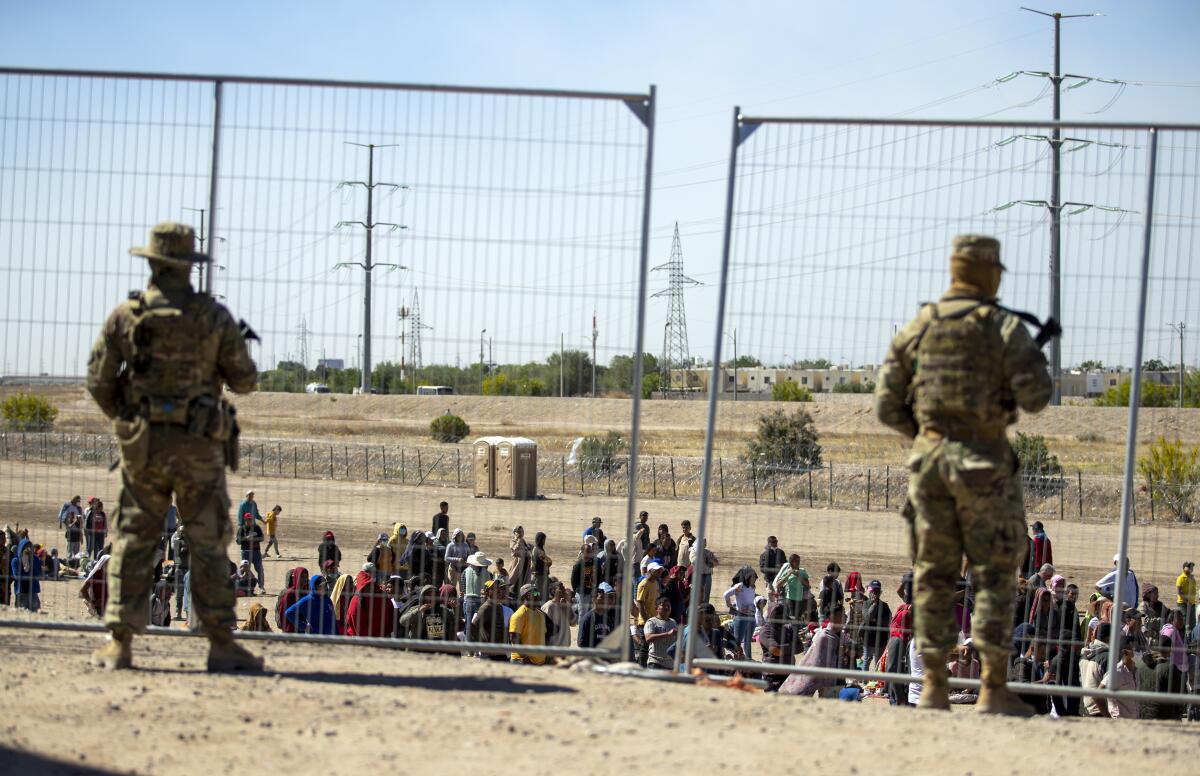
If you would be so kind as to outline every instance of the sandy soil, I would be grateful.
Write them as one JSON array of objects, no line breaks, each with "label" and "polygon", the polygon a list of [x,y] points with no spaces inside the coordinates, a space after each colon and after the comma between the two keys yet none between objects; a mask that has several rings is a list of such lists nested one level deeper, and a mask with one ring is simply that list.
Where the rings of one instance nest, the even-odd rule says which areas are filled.
[{"label": "sandy soil", "polygon": [[97,636],[0,630],[0,645],[9,668],[5,692],[0,695],[0,773],[38,774],[296,772],[428,774],[483,770],[525,774],[635,774],[656,761],[671,770],[691,763],[700,772],[773,773],[795,762],[822,773],[1011,774],[1028,762],[1044,773],[1179,772],[1196,753],[1198,730],[1175,723],[985,719],[963,706],[941,715],[889,707],[882,700],[853,704],[605,676],[557,668],[527,667],[351,647],[266,644],[254,648],[267,658],[267,673],[248,677],[203,674],[203,641],[144,637],[135,643],[135,672],[101,673],[86,663]]},{"label": "sandy soil", "polygon": [[[428,422],[448,409],[469,421],[473,435],[497,434],[535,438],[547,452],[563,452],[577,436],[611,430],[629,434],[631,402],[624,399],[577,399],[463,396],[444,397],[317,395],[261,393],[238,398],[239,414],[246,437],[347,438],[373,442],[428,442]],[[1044,435],[1065,466],[1101,473],[1120,472],[1128,412],[1126,408],[1052,407],[1035,416],[1023,416],[1014,430]],[[802,406],[813,415],[831,461],[865,464],[900,463],[904,459],[902,439],[875,421],[869,395],[819,395],[816,401]],[[647,454],[702,455],[706,410],[704,400],[654,400],[642,402],[644,449]],[[778,406],[790,410],[798,405],[753,401],[723,401],[719,404],[717,455],[738,456],[759,415]],[[56,429],[108,433],[109,427],[82,387],[38,388],[60,408]],[[1147,444],[1161,435],[1200,443],[1200,410],[1153,409],[1142,410],[1138,440]],[[0,396],[18,389],[2,388]]]},{"label": "sandy soil", "polygon": [[[450,501],[451,526],[476,531],[480,548],[492,559],[499,553],[508,562],[507,539],[513,525],[524,525],[528,536],[545,531],[554,572],[567,578],[578,548],[578,538],[594,514],[602,516],[609,534],[619,536],[624,530],[626,502],[623,498],[569,495],[524,502],[468,498],[461,489],[347,481],[253,479],[234,474],[229,489],[234,503],[246,489],[255,488],[261,510],[278,503],[286,507],[278,530],[284,557],[265,560],[268,591],[279,591],[288,569],[296,565],[315,566],[316,548],[324,530],[334,530],[345,557],[344,570],[356,571],[379,533],[389,531],[394,521],[428,530],[440,499]],[[838,560],[844,571],[859,570],[866,579],[880,578],[892,592],[908,565],[904,522],[893,513],[797,508],[782,506],[715,503],[710,506],[710,546],[721,560],[713,595],[723,592],[721,585],[744,562],[756,567],[767,535],[777,535],[784,550],[798,552],[810,573],[818,574],[830,560]],[[30,526],[34,540],[61,546],[56,525],[57,510],[70,491],[99,496],[111,506],[116,503],[117,475],[98,467],[72,467],[2,461],[0,477],[5,483],[0,499],[2,519]],[[1140,580],[1171,591],[1182,559],[1200,557],[1200,527],[1159,523],[1132,528],[1129,558]],[[1086,592],[1110,567],[1118,536],[1115,525],[1047,522],[1060,572]],[[76,596],[77,582],[48,583],[43,597],[49,617],[75,619],[87,616]],[[681,519],[697,520],[697,502],[641,499],[636,508],[649,510],[651,524],[667,523],[676,536]],[[274,599],[250,598],[238,602],[242,615],[255,600],[272,605]]]}]

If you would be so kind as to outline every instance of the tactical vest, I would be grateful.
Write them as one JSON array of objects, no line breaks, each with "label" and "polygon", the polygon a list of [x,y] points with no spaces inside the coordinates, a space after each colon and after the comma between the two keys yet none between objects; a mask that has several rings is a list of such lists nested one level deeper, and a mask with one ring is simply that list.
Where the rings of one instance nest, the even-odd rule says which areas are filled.
[{"label": "tactical vest", "polygon": [[1002,356],[1004,344],[996,318],[997,308],[986,303],[963,301],[927,305],[921,312],[928,322],[918,338],[914,358],[914,381],[911,389],[915,417],[921,430],[934,430],[953,437],[973,436],[992,437],[1003,433],[1009,416],[1004,407],[1005,389]]},{"label": "tactical vest", "polygon": [[151,421],[183,425],[188,423],[188,409],[193,400],[205,396],[216,398],[221,394],[221,380],[217,372],[220,338],[215,319],[205,297],[196,295],[179,307],[159,292],[153,290],[149,293],[135,292],[130,294],[129,307],[132,319],[127,332],[130,401],[139,408],[139,414]]}]

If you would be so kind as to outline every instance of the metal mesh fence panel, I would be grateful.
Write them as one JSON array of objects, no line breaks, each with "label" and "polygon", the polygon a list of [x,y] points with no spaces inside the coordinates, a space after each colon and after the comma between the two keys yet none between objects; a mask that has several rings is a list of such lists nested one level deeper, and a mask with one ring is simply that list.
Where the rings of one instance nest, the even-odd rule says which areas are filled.
[{"label": "metal mesh fence panel", "polygon": [[[158,221],[194,224],[199,250],[212,256],[191,278],[258,333],[248,347],[259,368],[257,392],[234,398],[242,430],[237,473],[230,473],[229,584],[237,590],[237,620],[248,628],[437,640],[509,641],[499,613],[518,609],[528,583],[553,627],[547,646],[577,649],[620,649],[621,594],[632,582],[622,564],[581,536],[597,514],[614,545],[624,545],[638,466],[608,466],[577,441],[612,437],[612,450],[624,460],[637,437],[638,376],[654,95],[159,75],[9,70],[0,73],[0,225],[6,305],[0,396],[14,411],[0,440],[1,508],[10,532],[3,619],[96,624],[107,595],[104,559],[118,533],[132,530],[117,509],[121,476],[110,426],[82,387],[89,354],[109,311],[150,275],[142,259],[127,255]],[[146,621],[178,629],[191,625],[187,545],[189,514],[164,514]],[[288,609],[309,591],[289,590],[300,578],[325,576],[337,622],[310,622]],[[39,558],[38,605],[29,596],[34,579],[14,580],[9,562],[26,535]],[[498,472],[481,477],[476,438],[492,438]],[[489,629],[470,623],[491,595]],[[597,596],[601,580],[616,592]]]},{"label": "metal mesh fence panel", "polygon": [[[1125,539],[1139,587],[1120,597],[1137,607],[1153,585],[1167,608],[1184,614],[1174,646],[1152,642],[1162,634],[1132,625],[1125,641],[1137,644],[1137,662],[1177,661],[1176,684],[1138,688],[1179,694],[1193,688],[1196,637],[1174,593],[1180,566],[1199,544],[1167,502],[1166,474],[1156,481],[1141,469],[1126,493],[1125,441],[1135,439],[1137,460],[1149,460],[1155,438],[1178,439],[1184,456],[1200,442],[1196,413],[1161,397],[1174,390],[1184,405],[1196,373],[1172,359],[1165,343],[1178,334],[1156,322],[1184,320],[1199,288],[1179,257],[1193,237],[1194,128],[1158,132],[1176,157],[1152,162],[1150,126],[1057,127],[1016,124],[763,119],[735,119],[719,324],[710,351],[715,368],[682,370],[711,393],[709,490],[699,512],[703,536],[718,565],[698,599],[725,628],[696,640],[700,666],[718,668],[709,656],[762,659],[782,683],[782,664],[800,663],[805,694],[841,685],[829,677],[876,668],[907,674],[920,656],[909,653],[910,527],[897,513],[907,497],[908,443],[875,420],[871,393],[889,342],[920,307],[948,292],[951,236],[978,232],[1000,238],[1004,265],[1000,302],[1016,310],[1061,311],[1061,405],[1019,418],[1012,438],[1033,551],[1023,564],[1014,620],[1014,678],[1027,683],[1051,672],[1062,696],[1053,702],[1058,713],[1079,713],[1078,686],[1097,682],[1090,658],[1110,649],[1110,619],[1121,629],[1121,607],[1111,614],[1113,554]],[[1148,228],[1152,236],[1145,364],[1138,364],[1140,262]],[[961,642],[970,637],[974,592],[967,578],[954,599]],[[1129,388],[1139,366],[1146,403],[1142,424],[1129,434]],[[865,690],[908,702],[906,686],[858,673]],[[1049,193],[1053,147],[1062,151],[1061,203]],[[978,670],[973,649],[960,649],[951,675],[965,677]],[[834,607],[845,609],[844,628],[827,625]],[[1147,211],[1147,186],[1158,186],[1153,218]],[[1055,221],[1061,229],[1061,251],[1053,252]],[[1039,566],[1052,560],[1055,569],[1039,581]]]}]

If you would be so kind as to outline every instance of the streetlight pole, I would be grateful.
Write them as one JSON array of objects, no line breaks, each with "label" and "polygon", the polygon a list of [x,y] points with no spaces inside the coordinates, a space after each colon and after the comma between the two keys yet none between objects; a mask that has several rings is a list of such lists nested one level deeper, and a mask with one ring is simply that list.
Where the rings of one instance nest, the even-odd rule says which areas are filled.
[{"label": "streetlight pole", "polygon": [[484,361],[484,336],[487,331],[486,327],[480,331],[480,363],[481,367],[480,386],[480,394],[483,395],[484,391],[484,377],[486,369]]},{"label": "streetlight pole", "polygon": [[1178,376],[1178,406],[1181,410],[1184,405],[1184,389],[1185,367],[1184,344],[1184,336],[1186,328],[1186,323],[1182,321],[1177,324],[1173,323],[1168,324],[1171,328],[1179,334],[1180,348],[1180,356]]}]

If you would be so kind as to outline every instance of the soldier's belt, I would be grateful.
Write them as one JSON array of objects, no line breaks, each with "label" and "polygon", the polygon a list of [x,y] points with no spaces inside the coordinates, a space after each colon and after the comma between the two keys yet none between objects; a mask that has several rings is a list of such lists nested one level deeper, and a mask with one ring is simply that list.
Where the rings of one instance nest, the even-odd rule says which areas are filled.
[{"label": "soldier's belt", "polygon": [[947,440],[957,442],[995,442],[1005,438],[1005,429],[993,430],[988,429],[970,430],[955,429],[951,430],[932,428],[923,428],[920,433],[925,438],[935,442],[939,442]]},{"label": "soldier's belt", "polygon": [[190,402],[186,399],[151,397],[147,400],[146,418],[151,424],[162,425],[175,425],[186,426],[189,422],[189,412]]}]

